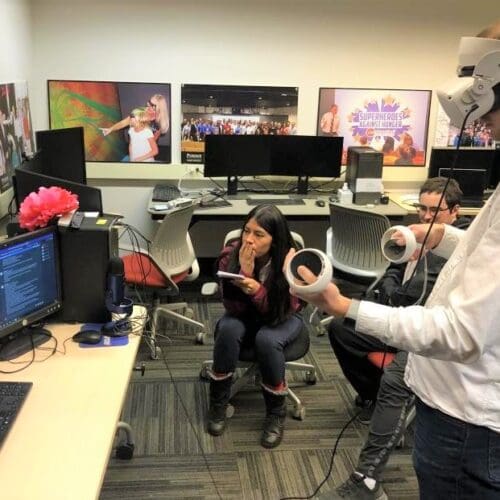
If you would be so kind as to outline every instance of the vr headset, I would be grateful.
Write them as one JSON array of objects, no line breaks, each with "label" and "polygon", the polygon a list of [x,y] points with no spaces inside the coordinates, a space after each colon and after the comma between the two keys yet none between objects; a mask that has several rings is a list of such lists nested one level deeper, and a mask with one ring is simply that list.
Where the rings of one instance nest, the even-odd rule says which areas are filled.
[{"label": "vr headset", "polygon": [[468,113],[467,124],[472,122],[489,112],[500,108],[500,40],[475,37],[463,37],[460,42],[459,49],[459,64],[457,70],[457,76],[442,89],[437,91],[438,100],[446,113],[449,117],[452,125],[460,129]]}]

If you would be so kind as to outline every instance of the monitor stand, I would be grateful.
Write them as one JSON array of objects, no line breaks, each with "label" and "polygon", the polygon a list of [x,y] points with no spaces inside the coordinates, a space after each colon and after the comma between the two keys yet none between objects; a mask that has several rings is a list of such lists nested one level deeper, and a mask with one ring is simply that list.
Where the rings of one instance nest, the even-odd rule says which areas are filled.
[{"label": "monitor stand", "polygon": [[40,345],[48,341],[53,335],[46,329],[39,327],[25,327],[14,332],[8,336],[0,340],[0,361],[7,361],[18,357],[34,349]]},{"label": "monitor stand", "polygon": [[303,195],[307,195],[308,193],[308,176],[300,176],[298,177],[297,188],[297,193]]},{"label": "monitor stand", "polygon": [[227,194],[230,195],[236,195],[238,190],[238,177],[236,176],[228,176],[227,179]]}]

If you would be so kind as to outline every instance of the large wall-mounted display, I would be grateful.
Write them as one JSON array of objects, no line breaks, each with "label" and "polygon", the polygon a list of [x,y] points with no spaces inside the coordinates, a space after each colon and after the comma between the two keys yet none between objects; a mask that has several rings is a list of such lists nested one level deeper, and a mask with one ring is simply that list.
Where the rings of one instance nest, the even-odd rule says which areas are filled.
[{"label": "large wall-mounted display", "polygon": [[317,125],[317,136],[344,136],[344,164],[348,146],[369,146],[384,153],[384,165],[401,165],[424,166],[426,159],[427,137],[431,95],[431,91],[426,90],[365,89],[345,88],[320,88]]},{"label": "large wall-mounted display", "polygon": [[105,162],[171,163],[170,98],[170,84],[125,82],[48,80],[49,115],[50,127],[55,129],[80,126],[84,127],[85,153],[86,161]]},{"label": "large wall-mounted display", "polygon": [[21,164],[24,156],[31,156],[34,152],[34,144],[29,101],[27,87],[27,83],[24,81],[0,84],[0,192],[4,192],[11,187],[11,178],[15,168]]},{"label": "large wall-mounted display", "polygon": [[298,88],[291,87],[218,85],[183,84],[181,90],[181,153],[182,163],[204,164],[204,141],[206,136],[211,134],[228,135],[255,135],[259,134],[292,135],[297,134],[297,120]]}]

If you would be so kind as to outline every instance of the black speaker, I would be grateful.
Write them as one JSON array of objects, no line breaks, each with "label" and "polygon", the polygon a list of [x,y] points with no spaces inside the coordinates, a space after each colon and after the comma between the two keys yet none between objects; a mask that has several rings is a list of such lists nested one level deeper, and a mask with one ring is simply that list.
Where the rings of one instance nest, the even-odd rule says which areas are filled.
[{"label": "black speaker", "polygon": [[57,318],[62,321],[93,322],[102,323],[110,321],[111,317],[106,305],[107,272],[110,257],[118,255],[118,243],[116,229],[112,226],[117,217],[104,215],[96,218],[85,217],[79,229],[60,227],[60,250],[63,302],[62,309],[58,314]]}]

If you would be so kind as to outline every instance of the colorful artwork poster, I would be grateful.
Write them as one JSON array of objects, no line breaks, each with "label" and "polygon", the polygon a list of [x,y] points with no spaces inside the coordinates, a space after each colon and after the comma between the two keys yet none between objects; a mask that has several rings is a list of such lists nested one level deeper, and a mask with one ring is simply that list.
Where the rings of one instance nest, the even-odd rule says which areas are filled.
[{"label": "colorful artwork poster", "polygon": [[170,84],[160,83],[144,83],[89,81],[48,80],[49,114],[50,128],[55,129],[82,126],[84,130],[85,153],[86,161],[99,162],[166,163],[171,163],[170,98]]},{"label": "colorful artwork poster", "polygon": [[239,135],[274,134],[278,135],[293,135],[297,133],[298,87],[243,86],[219,85],[183,84],[181,88],[181,158],[183,163],[204,164],[204,141],[206,136],[210,134]]},{"label": "colorful artwork poster", "polygon": [[20,165],[25,157],[30,157],[34,151],[34,142],[29,99],[27,85],[25,81],[0,84],[0,192],[4,192],[12,186],[11,179],[15,169]]},{"label": "colorful artwork poster", "polygon": [[[460,144],[461,147],[469,147],[494,148],[494,140],[490,129],[483,124],[480,120],[477,120],[465,127]],[[444,147],[457,147],[458,143],[460,130],[450,124],[450,120],[439,103],[438,108],[436,128],[435,139],[435,146]]]},{"label": "colorful artwork poster", "polygon": [[347,88],[320,88],[317,125],[317,136],[344,136],[344,147],[343,164],[346,162],[347,150],[348,146],[369,146],[384,153],[384,165],[425,166],[431,91],[427,90],[360,89]]}]

